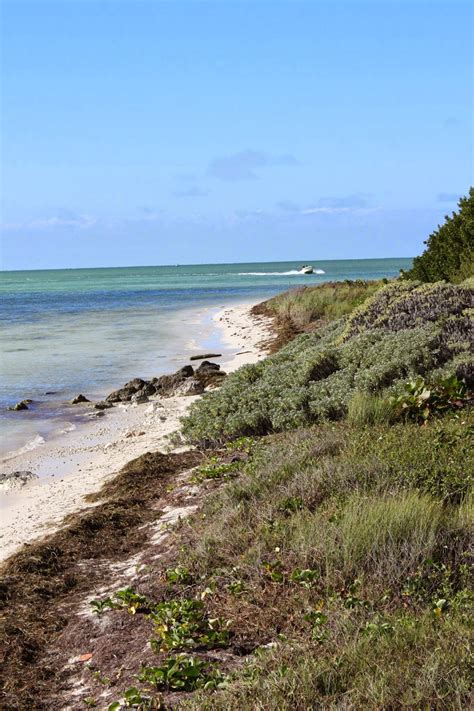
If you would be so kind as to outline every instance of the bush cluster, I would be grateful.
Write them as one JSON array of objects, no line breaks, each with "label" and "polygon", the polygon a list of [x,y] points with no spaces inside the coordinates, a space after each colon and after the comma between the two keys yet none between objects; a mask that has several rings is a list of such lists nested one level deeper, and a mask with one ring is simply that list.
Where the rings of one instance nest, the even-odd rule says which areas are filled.
[{"label": "bush cluster", "polygon": [[190,441],[205,443],[219,442],[239,436],[258,435],[297,428],[326,419],[338,419],[346,415],[349,403],[356,392],[374,394],[400,391],[407,379],[438,372],[444,377],[452,374],[469,381],[471,376],[473,330],[470,310],[473,304],[473,289],[440,283],[431,285],[399,281],[380,288],[348,317],[331,322],[315,332],[300,335],[274,355],[256,364],[246,366],[229,376],[220,390],[209,394],[193,405],[189,415],[184,421],[184,433]]}]

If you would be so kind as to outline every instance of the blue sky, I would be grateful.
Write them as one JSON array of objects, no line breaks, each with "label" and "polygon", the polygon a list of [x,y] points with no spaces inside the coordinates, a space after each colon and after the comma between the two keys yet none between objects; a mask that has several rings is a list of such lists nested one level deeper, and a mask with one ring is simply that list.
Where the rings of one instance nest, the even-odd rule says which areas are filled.
[{"label": "blue sky", "polygon": [[472,3],[465,1],[376,1],[221,0],[217,1],[63,0],[55,2],[3,0],[2,171],[2,267],[7,269],[374,257],[415,255],[423,249],[423,241],[468,189],[473,175]]}]

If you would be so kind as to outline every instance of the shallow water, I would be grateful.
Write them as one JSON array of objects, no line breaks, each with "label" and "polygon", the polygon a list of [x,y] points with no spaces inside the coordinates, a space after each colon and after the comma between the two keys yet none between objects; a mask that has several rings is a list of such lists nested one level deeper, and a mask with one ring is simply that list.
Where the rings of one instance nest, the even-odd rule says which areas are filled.
[{"label": "shallow water", "polygon": [[[223,306],[233,302],[256,301],[297,285],[321,283],[328,280],[367,279],[396,276],[401,268],[408,269],[411,263],[410,259],[308,261],[319,271],[311,276],[298,273],[302,263],[273,263],[64,270],[0,272],[0,351],[1,355],[0,424],[1,430],[0,457],[23,448],[33,448],[52,435],[80,425],[81,414],[67,402],[80,392],[93,399],[102,397],[131,378],[138,376],[148,378],[179,367],[185,359],[211,336],[202,319],[207,308]],[[6,408],[25,397],[34,401],[29,411],[11,412]]]}]

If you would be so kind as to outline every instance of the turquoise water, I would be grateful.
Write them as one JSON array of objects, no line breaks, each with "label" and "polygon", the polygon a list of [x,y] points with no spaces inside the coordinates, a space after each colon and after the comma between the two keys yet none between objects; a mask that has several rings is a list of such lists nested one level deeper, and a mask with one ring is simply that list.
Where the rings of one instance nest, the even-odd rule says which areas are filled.
[{"label": "turquoise water", "polygon": [[[219,307],[233,302],[256,301],[295,286],[347,279],[373,279],[396,276],[401,268],[409,268],[411,259],[309,261],[321,273],[304,276],[298,273],[301,262],[206,265],[0,272],[0,329],[1,374],[0,397],[1,454],[40,442],[67,422],[72,427],[77,416],[65,403],[80,391],[93,398],[100,397],[134,376],[151,377],[167,371],[189,356],[192,338],[199,344],[199,315],[208,307]],[[35,400],[29,412],[8,412],[7,407],[24,398]]]}]

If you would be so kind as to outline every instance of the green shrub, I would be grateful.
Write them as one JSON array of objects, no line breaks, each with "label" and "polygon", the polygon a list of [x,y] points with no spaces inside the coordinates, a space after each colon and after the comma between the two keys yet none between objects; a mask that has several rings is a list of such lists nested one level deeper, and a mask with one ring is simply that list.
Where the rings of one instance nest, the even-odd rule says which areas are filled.
[{"label": "green shrub", "polygon": [[427,384],[424,379],[420,377],[405,384],[402,393],[389,399],[394,412],[401,416],[418,421],[426,421],[432,414],[438,414],[450,409],[460,408],[468,404],[470,400],[465,384],[454,375],[431,385]]},{"label": "green shrub", "polygon": [[190,657],[183,654],[166,658],[162,665],[153,667],[144,667],[138,676],[138,680],[150,684],[159,690],[174,691],[193,691],[198,688],[215,689],[225,679],[222,674],[208,663],[195,657]]},{"label": "green shrub", "polygon": [[336,420],[346,416],[349,403],[356,392],[377,394],[391,387],[398,391],[404,381],[442,369],[470,381],[472,326],[469,309],[472,303],[472,290],[445,284],[424,285],[408,282],[398,282],[384,286],[347,320],[334,321],[315,332],[300,335],[274,355],[254,365],[245,366],[229,376],[219,391],[207,394],[192,406],[183,424],[183,432],[190,441],[203,443],[220,442],[237,437],[264,434],[298,428],[327,419]]},{"label": "green shrub", "polygon": [[198,646],[212,648],[225,645],[229,638],[228,627],[219,619],[210,619],[206,614],[202,601],[184,598],[162,602],[156,605],[150,615],[154,625],[155,638],[151,640],[151,646],[156,651],[161,651],[192,648]]}]

